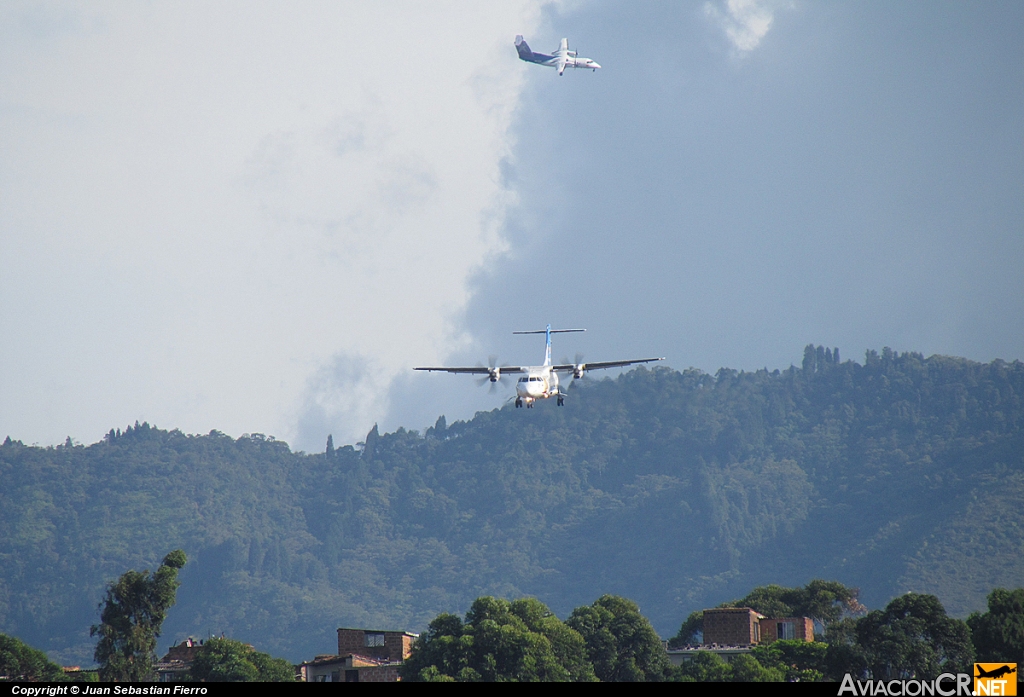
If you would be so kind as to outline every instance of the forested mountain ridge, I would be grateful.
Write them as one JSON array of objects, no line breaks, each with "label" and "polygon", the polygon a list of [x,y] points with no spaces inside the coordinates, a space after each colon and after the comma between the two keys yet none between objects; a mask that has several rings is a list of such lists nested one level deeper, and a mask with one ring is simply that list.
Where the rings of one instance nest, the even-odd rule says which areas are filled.
[{"label": "forested mountain ridge", "polygon": [[68,662],[88,663],[93,644],[88,635],[104,585],[128,568],[154,568],[165,553],[180,546],[189,555],[177,601],[165,624],[165,640],[220,631],[295,660],[330,651],[338,625],[420,629],[439,612],[461,613],[479,595],[536,596],[562,616],[608,592],[634,598],[662,636],[671,636],[690,611],[728,600],[764,583],[800,585],[813,578],[832,578],[862,589],[861,600],[873,608],[908,590],[936,593],[955,616],[984,607],[987,592],[997,586],[1014,587],[1024,575],[1024,364],[868,351],[864,364],[838,360],[838,352],[808,346],[801,368],[770,372],[639,370],[572,389],[565,407],[480,412],[470,421],[446,425],[443,418],[425,432],[369,433],[365,444],[308,456],[266,436],[187,435],[142,424],[90,446],[30,447],[8,439],[0,448],[0,632],[14,634]]}]

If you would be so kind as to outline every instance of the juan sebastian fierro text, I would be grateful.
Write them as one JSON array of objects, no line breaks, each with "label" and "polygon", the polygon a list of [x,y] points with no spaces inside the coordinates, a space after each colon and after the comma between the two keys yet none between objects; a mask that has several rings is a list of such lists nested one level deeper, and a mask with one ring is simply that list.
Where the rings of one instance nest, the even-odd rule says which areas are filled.
[{"label": "juan sebastian fierro text", "polygon": [[146,686],[140,687],[128,685],[124,686],[118,685],[111,687],[101,686],[83,686],[72,693],[67,685],[40,687],[34,687],[14,685],[10,694],[28,697],[55,697],[69,695],[198,695],[207,695],[207,687],[194,687],[181,685],[167,686]]}]

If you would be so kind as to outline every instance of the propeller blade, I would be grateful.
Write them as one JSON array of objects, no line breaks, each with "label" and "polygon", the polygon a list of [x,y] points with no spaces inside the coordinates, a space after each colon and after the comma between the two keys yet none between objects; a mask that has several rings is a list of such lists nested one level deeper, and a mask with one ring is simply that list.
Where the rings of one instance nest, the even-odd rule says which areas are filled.
[{"label": "propeller blade", "polygon": [[[488,364],[485,366],[479,363],[477,367],[486,368],[490,371],[490,373],[477,379],[477,385],[482,386],[488,382],[491,383],[490,393],[494,393],[503,376],[500,371],[503,368],[507,367],[506,364],[497,365],[497,356],[492,354],[488,358]],[[494,371],[498,371],[496,379],[491,380],[494,375]]]},{"label": "propeller blade", "polygon": [[[578,366],[585,363],[583,354],[579,352],[575,354],[573,364],[576,366]],[[573,375],[573,382],[577,379],[581,379],[586,377],[585,369],[579,378],[576,378],[575,369]]]}]

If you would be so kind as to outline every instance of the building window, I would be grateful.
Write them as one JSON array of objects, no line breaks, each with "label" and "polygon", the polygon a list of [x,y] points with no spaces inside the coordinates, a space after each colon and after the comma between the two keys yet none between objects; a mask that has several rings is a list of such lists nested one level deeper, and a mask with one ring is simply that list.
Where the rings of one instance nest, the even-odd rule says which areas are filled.
[{"label": "building window", "polygon": [[793,622],[780,622],[777,626],[777,635],[779,640],[791,640],[795,638],[795,626]]},{"label": "building window", "polygon": [[382,633],[368,633],[365,634],[365,645],[368,647],[383,647],[385,644],[385,635]]}]

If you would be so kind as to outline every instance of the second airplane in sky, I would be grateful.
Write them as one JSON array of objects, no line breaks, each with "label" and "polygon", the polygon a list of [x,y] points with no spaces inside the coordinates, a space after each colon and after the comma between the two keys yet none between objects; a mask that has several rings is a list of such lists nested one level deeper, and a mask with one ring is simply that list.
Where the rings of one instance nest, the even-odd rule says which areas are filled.
[{"label": "second airplane in sky", "polygon": [[567,67],[596,70],[601,67],[598,63],[588,58],[578,57],[576,52],[568,50],[566,38],[562,38],[558,49],[552,55],[533,53],[521,34],[515,37],[515,43],[520,59],[529,62],[556,68],[560,76]]}]

